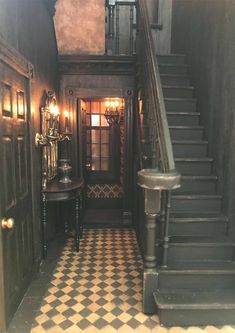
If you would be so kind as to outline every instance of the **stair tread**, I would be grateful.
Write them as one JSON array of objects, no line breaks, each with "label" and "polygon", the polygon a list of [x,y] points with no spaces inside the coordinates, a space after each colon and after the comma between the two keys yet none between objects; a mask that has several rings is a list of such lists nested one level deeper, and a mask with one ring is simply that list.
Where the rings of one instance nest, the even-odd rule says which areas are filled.
[{"label": "stair tread", "polygon": [[175,194],[171,196],[173,197],[171,198],[176,199],[199,199],[197,200],[202,199],[216,199],[220,198],[221,200],[222,196],[218,194]]},{"label": "stair tread", "polygon": [[204,140],[172,140],[172,143],[175,144],[200,144],[207,145],[208,143],[208,141]]},{"label": "stair tread", "polygon": [[218,178],[217,176],[213,175],[204,175],[206,176],[200,175],[182,175],[181,178],[185,180],[217,180]]},{"label": "stair tread", "polygon": [[174,66],[179,67],[177,66],[189,68],[189,65],[185,64],[177,63],[158,63],[158,66],[163,66],[176,67]]},{"label": "stair tread", "polygon": [[195,98],[179,97],[165,97],[164,100],[169,101],[190,101],[195,102],[198,100]]},{"label": "stair tread", "polygon": [[184,308],[197,310],[200,309],[235,309],[235,289],[229,290],[203,291],[193,290],[190,291],[186,290],[177,289],[172,291],[168,290],[163,290],[154,292],[154,298],[157,305],[159,309],[186,309]]},{"label": "stair tread", "polygon": [[169,264],[168,268],[160,269],[161,274],[174,274],[191,273],[202,273],[203,270],[205,270],[204,274],[211,274],[212,272],[217,273],[226,273],[235,274],[235,263],[232,261],[222,261],[207,260],[203,261],[178,261],[174,263]]},{"label": "stair tread", "polygon": [[223,215],[212,215],[198,216],[190,214],[190,216],[188,213],[188,216],[171,216],[170,219],[172,223],[172,221],[185,223],[188,222],[214,222],[219,221],[228,222],[228,217]]},{"label": "stair tread", "polygon": [[198,112],[166,112],[167,115],[179,115],[194,116],[200,116],[200,113]]},{"label": "stair tread", "polygon": [[172,74],[174,73],[170,74],[161,73],[160,76],[163,77],[168,77],[172,78],[170,77],[179,78],[190,78],[189,75],[185,74]]},{"label": "stair tread", "polygon": [[197,125],[195,126],[189,126],[191,125],[187,126],[181,126],[177,125],[175,126],[171,125],[170,124],[169,129],[204,129],[204,126]]},{"label": "stair tread", "polygon": [[198,236],[191,235],[187,236],[171,236],[170,239],[170,245],[177,244],[183,245],[194,244],[213,245],[221,245],[234,246],[234,242],[233,242],[226,236],[220,236],[222,235],[216,236]]},{"label": "stair tread", "polygon": [[[162,85],[162,88],[179,89],[186,89],[193,90],[196,89],[192,86],[188,85],[183,86],[185,85]],[[181,97],[183,98],[176,98],[176,99],[186,99],[195,100],[197,99],[191,98],[185,98]],[[176,97],[167,97],[164,99],[175,99],[175,98]]]},{"label": "stair tread", "polygon": [[175,161],[196,161],[205,162],[203,161],[207,162],[209,161],[212,162],[213,160],[213,158],[207,157],[177,157],[176,156]]}]

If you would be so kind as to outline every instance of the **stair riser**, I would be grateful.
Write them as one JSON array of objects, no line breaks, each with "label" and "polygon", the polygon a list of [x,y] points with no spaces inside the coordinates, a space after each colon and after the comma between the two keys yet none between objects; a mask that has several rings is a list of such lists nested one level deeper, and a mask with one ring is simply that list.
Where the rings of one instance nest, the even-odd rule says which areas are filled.
[{"label": "stair riser", "polygon": [[170,133],[172,141],[173,140],[202,140],[203,138],[203,129],[197,128],[199,129],[170,129]]},{"label": "stair riser", "polygon": [[181,87],[180,88],[176,87],[178,88],[163,88],[163,94],[165,98],[193,98],[194,94],[194,89]]},{"label": "stair riser", "polygon": [[210,175],[211,173],[212,167],[212,163],[210,162],[186,162],[188,161],[182,162],[176,161],[176,168],[181,174],[186,175]]},{"label": "stair riser", "polygon": [[188,74],[188,68],[187,66],[175,65],[176,66],[168,65],[159,65],[159,70],[160,74],[169,74],[180,75],[184,75]]},{"label": "stair riser", "polygon": [[184,64],[185,62],[185,56],[183,55],[173,55],[169,56],[165,55],[157,55],[158,64]]},{"label": "stair riser", "polygon": [[205,309],[201,310],[197,309],[193,310],[178,310],[174,309],[166,310],[160,310],[159,308],[158,313],[161,325],[168,326],[190,326],[194,325],[198,326],[205,325],[231,325],[235,324],[235,315],[234,317],[235,310],[226,309],[222,309],[214,310],[216,309],[206,310]]},{"label": "stair riser", "polygon": [[216,190],[216,180],[212,179],[206,180],[188,180],[182,179],[180,188],[174,191],[174,194],[182,194],[180,193],[187,194],[215,194]]},{"label": "stair riser", "polygon": [[194,222],[190,222],[176,223],[172,222],[171,224],[170,222],[170,232],[169,230],[170,235],[179,236],[185,236],[189,235],[200,236],[209,236],[213,235],[214,236],[223,234],[223,236],[226,232],[227,224],[224,222]]},{"label": "stair riser", "polygon": [[204,273],[192,273],[190,274],[182,272],[181,274],[177,273],[177,274],[172,273],[168,274],[160,274],[159,279],[158,289],[172,290],[177,289],[192,289],[192,285],[194,290],[216,290],[217,288],[222,289],[229,289],[234,287],[235,283],[235,274],[223,274],[212,273],[208,274]]},{"label": "stair riser", "polygon": [[191,212],[193,211],[196,212],[218,212],[218,214],[221,210],[221,199],[214,198],[200,199],[177,199],[173,197],[171,202],[172,206],[171,212]]},{"label": "stair riser", "polygon": [[206,157],[207,153],[207,145],[205,144],[179,144],[173,143],[173,147],[174,157]]},{"label": "stair riser", "polygon": [[188,260],[232,260],[233,258],[233,247],[231,246],[222,246],[214,245],[206,246],[202,244],[184,244],[183,246],[178,244],[176,245],[170,244],[170,246],[168,252],[169,264],[173,263],[177,261]]},{"label": "stair riser", "polygon": [[190,78],[186,76],[161,76],[161,81],[162,85],[180,86],[186,86],[190,85]]},{"label": "stair riser", "polygon": [[173,115],[168,113],[167,115],[168,123],[169,126],[195,126],[199,124],[199,115],[187,114],[188,115],[174,114]]},{"label": "stair riser", "polygon": [[197,105],[196,100],[170,100],[165,99],[165,103],[166,111],[169,112],[196,112],[197,108]]}]

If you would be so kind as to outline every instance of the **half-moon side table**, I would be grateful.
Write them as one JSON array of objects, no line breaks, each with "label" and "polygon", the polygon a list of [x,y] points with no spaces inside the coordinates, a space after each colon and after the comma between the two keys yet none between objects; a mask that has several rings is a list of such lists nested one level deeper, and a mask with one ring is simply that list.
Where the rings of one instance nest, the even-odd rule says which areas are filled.
[{"label": "half-moon side table", "polygon": [[82,207],[82,192],[84,184],[83,180],[78,178],[73,178],[70,183],[62,183],[57,179],[52,180],[47,184],[47,188],[42,190],[42,238],[43,256],[44,260],[47,256],[47,243],[46,239],[47,219],[47,202],[63,202],[71,200],[74,200],[75,206],[74,204],[75,214],[75,241],[76,251],[79,251],[79,245],[81,236],[82,238],[83,226],[82,222],[80,218]]}]

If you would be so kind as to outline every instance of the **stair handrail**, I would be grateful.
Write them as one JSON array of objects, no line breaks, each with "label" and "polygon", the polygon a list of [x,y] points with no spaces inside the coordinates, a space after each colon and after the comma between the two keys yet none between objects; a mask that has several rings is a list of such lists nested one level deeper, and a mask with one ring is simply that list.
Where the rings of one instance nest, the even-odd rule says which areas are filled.
[{"label": "stair handrail", "polygon": [[143,33],[143,42],[141,46],[142,52],[145,52],[144,57],[146,61],[147,70],[149,74],[149,79],[151,80],[152,94],[153,99],[152,102],[154,111],[153,109],[152,115],[156,124],[158,133],[158,145],[160,146],[154,149],[159,150],[161,162],[161,168],[163,173],[167,173],[175,170],[175,165],[172,146],[168,124],[165,106],[162,89],[161,82],[157,60],[152,34],[150,26],[147,4],[146,0],[139,0],[138,4],[139,8],[139,22],[140,24],[139,29],[140,29],[139,33]]},{"label": "stair handrail", "polygon": [[[151,26],[148,13],[147,0],[138,0],[138,42],[137,49],[138,63],[140,71],[139,74],[138,95],[141,102],[139,105],[139,112],[143,115],[142,128],[147,130],[147,140],[149,144],[150,156],[147,150],[147,157],[144,162],[146,167],[138,172],[138,185],[144,189],[145,214],[145,229],[144,270],[149,278],[150,271],[154,277],[158,266],[167,267],[168,258],[170,214],[171,202],[171,190],[180,187],[181,176],[176,170],[171,140],[163,94],[159,70],[157,60],[157,54],[154,44],[151,30]],[[156,253],[156,242],[160,242],[162,250],[160,253]],[[144,137],[142,141],[145,145],[146,150],[146,138]],[[159,231],[160,225],[162,225],[163,230]]]}]

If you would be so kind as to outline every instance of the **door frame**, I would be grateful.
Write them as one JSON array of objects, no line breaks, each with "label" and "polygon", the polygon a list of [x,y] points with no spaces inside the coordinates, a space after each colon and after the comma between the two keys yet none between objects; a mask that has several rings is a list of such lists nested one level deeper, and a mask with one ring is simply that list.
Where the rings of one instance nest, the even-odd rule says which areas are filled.
[{"label": "door frame", "polygon": [[[32,182],[32,169],[31,152],[32,150],[30,136],[31,138],[31,133],[29,125],[30,123],[30,83],[33,78],[34,68],[32,64],[14,48],[7,43],[1,36],[0,38],[0,62],[9,67],[17,73],[27,79],[27,83],[26,90],[28,94],[27,105],[27,128],[29,139],[29,143],[28,150],[29,148],[30,166],[29,170],[30,174],[29,176],[31,179]],[[7,328],[8,322],[6,316],[5,303],[4,276],[3,253],[3,249],[1,240],[2,238],[2,230],[0,224],[0,302],[1,306],[0,311],[0,332],[5,332]],[[32,188],[30,188],[30,200],[32,204]],[[0,222],[3,217],[0,204]],[[33,223],[32,225],[32,234],[33,232]],[[33,211],[32,213],[32,221],[33,219]]]},{"label": "door frame", "polygon": [[126,88],[122,89],[112,88],[82,88],[75,86],[67,86],[64,91],[60,91],[63,98],[62,104],[64,109],[68,110],[72,117],[72,121],[71,128],[73,141],[72,139],[71,154],[71,162],[74,176],[80,176],[78,170],[79,150],[79,144],[75,138],[79,138],[78,128],[79,116],[77,110],[78,99],[84,100],[89,99],[93,99],[114,98],[116,97],[124,99],[125,103],[124,120],[124,139],[125,143],[124,148],[124,191],[122,208],[123,210],[123,223],[129,224],[132,219],[132,187],[133,177],[132,173],[133,149],[133,107],[134,93],[133,88]]}]

